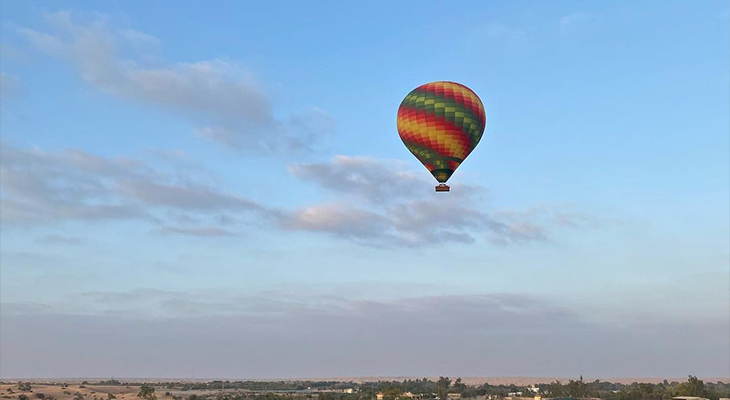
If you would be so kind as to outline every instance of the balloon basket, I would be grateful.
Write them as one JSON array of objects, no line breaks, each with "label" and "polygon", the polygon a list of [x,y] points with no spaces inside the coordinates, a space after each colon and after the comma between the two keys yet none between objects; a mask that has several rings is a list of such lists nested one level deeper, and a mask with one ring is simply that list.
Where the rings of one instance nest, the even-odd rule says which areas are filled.
[{"label": "balloon basket", "polygon": [[450,187],[447,185],[442,183],[436,186],[435,189],[436,192],[448,192],[450,191]]}]

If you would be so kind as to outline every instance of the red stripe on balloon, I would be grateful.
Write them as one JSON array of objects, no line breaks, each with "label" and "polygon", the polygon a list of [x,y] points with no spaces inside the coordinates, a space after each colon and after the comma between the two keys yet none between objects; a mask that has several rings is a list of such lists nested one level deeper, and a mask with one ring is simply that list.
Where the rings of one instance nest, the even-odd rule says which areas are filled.
[{"label": "red stripe on balloon", "polygon": [[398,117],[411,120],[415,119],[420,123],[425,123],[429,129],[437,129],[444,132],[448,140],[452,140],[458,143],[463,150],[463,154],[449,155],[464,159],[475,147],[470,137],[462,128],[451,121],[446,120],[445,118],[426,111],[421,109],[416,109],[404,105],[399,108]]}]

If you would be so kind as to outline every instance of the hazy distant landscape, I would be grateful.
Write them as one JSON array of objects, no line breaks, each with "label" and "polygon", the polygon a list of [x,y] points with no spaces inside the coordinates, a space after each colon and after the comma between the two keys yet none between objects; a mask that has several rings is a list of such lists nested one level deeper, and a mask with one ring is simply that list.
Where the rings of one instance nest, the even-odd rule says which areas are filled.
[{"label": "hazy distant landscape", "polygon": [[730,379],[701,379],[691,376],[683,380],[665,379],[639,379],[587,380],[582,376],[577,379],[531,378],[522,377],[482,378],[459,378],[451,379],[447,377],[402,379],[398,378],[343,378],[328,380],[311,379],[267,380],[252,381],[240,380],[212,380],[119,379],[97,380],[63,379],[5,380],[0,383],[0,398],[18,400],[204,400],[305,400],[309,399],[328,400],[456,400],[463,399],[486,400],[538,400],[554,398],[566,399],[596,398],[612,400],[659,400],[685,396],[718,400],[730,397]]},{"label": "hazy distant landscape", "polygon": [[[299,377],[260,379],[253,380],[229,378],[218,379],[217,381],[238,382],[331,382],[345,383],[350,382],[359,383],[388,382],[421,379],[438,380],[438,376],[417,377],[413,376],[341,376],[337,377]],[[565,377],[529,377],[507,376],[502,377],[494,376],[472,377],[460,377],[463,383],[470,385],[480,385],[486,383],[497,385],[529,385],[541,383],[559,381],[566,382],[575,378]],[[686,377],[596,377],[585,376],[583,380],[592,381],[598,378],[602,381],[624,384],[639,383],[650,383],[655,384],[663,382],[664,380],[681,382],[687,379]],[[59,378],[19,378],[5,377],[0,382],[35,382],[79,384],[84,381],[93,383],[98,386],[99,382],[103,382],[108,379],[93,377]],[[214,381],[209,378],[109,378],[124,383],[156,383],[167,382],[190,383],[208,383]],[[712,382],[730,382],[730,377],[700,377],[703,381]]]}]

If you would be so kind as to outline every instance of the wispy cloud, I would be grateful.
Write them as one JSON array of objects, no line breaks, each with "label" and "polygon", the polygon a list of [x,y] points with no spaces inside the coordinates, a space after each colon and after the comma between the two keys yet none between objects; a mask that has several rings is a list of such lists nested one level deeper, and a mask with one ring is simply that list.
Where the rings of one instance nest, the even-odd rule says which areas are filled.
[{"label": "wispy cloud", "polygon": [[[49,55],[67,60],[75,66],[83,80],[99,90],[132,101],[142,102],[180,113],[194,124],[199,135],[237,149],[277,151],[302,148],[311,138],[312,132],[302,132],[300,126],[276,119],[273,115],[271,100],[259,83],[247,69],[240,64],[219,59],[147,67],[140,59],[119,57],[120,47],[130,47],[137,52],[160,45],[158,39],[146,33],[130,29],[120,30],[111,26],[104,17],[87,24],[76,23],[71,12],[59,12],[46,16],[51,29],[50,33],[24,28],[19,30],[35,47]],[[323,112],[319,110],[306,113],[303,118],[326,121],[331,119]]]},{"label": "wispy cloud", "polygon": [[53,234],[49,234],[39,238],[36,241],[37,243],[45,245],[75,245],[82,244],[83,240],[81,238],[62,235]]},{"label": "wispy cloud", "polygon": [[433,193],[432,184],[405,168],[399,161],[362,157],[338,156],[328,162],[291,165],[290,170],[293,175],[329,190],[336,196],[336,201],[306,205],[291,209],[266,207],[242,195],[208,183],[218,181],[213,177],[196,177],[184,169],[168,172],[136,159],[121,157],[100,157],[75,148],[48,153],[40,149],[23,150],[0,143],[0,175],[3,183],[0,195],[0,217],[4,223],[25,224],[48,224],[68,220],[106,220],[137,219],[155,225],[158,232],[213,237],[237,235],[246,224],[254,223],[272,229],[320,233],[370,246],[386,247],[409,246],[455,242],[472,243],[481,238],[498,245],[547,241],[550,228],[563,227],[572,228],[589,226],[592,217],[556,208],[544,207],[521,211],[493,210],[483,196],[484,190],[475,186],[454,185],[454,192],[447,195]]},{"label": "wispy cloud", "polygon": [[287,228],[302,230],[328,233],[341,238],[352,238],[368,242],[373,241],[380,243],[388,237],[391,227],[388,218],[375,212],[339,204],[327,204],[302,208],[284,219],[284,224]]},{"label": "wispy cloud", "polygon": [[160,228],[160,232],[165,233],[171,233],[202,237],[213,237],[232,236],[236,236],[237,234],[231,231],[219,227],[213,226],[170,226],[166,225]]},{"label": "wispy cloud", "polygon": [[295,176],[303,180],[308,181],[340,194],[351,195],[364,198],[374,202],[391,201],[398,198],[411,197],[416,197],[430,193],[429,182],[407,169],[402,161],[361,156],[351,156],[339,155],[327,162],[294,164],[289,166],[289,171]]},{"label": "wispy cloud", "polygon": [[[579,227],[579,218],[570,211],[546,207],[521,212],[493,210],[482,196],[484,189],[473,186],[455,185],[453,192],[446,195],[434,193],[432,183],[406,168],[401,161],[367,157],[337,156],[327,162],[291,165],[289,169],[293,175],[329,190],[339,196],[347,196],[350,201],[313,205],[284,216],[284,226],[293,229],[326,233],[339,238],[351,239],[363,244],[379,246],[420,246],[428,244],[456,242],[471,243],[482,237],[494,244],[501,245],[547,241],[549,227]],[[589,216],[580,216],[588,221]]]},{"label": "wispy cloud", "polygon": [[240,214],[266,215],[269,211],[255,202],[235,194],[231,194],[191,179],[187,176],[177,176],[162,172],[138,160],[122,157],[99,157],[77,149],[48,152],[39,149],[23,150],[0,143],[0,175],[3,181],[0,216],[4,222],[24,224],[43,224],[66,220],[140,219],[156,223],[164,223],[166,209],[189,215],[192,220],[197,216],[210,217],[219,217],[226,212]]},{"label": "wispy cloud", "polygon": [[595,20],[595,16],[593,14],[585,12],[577,12],[561,17],[559,23],[559,29],[561,34],[567,34],[571,32],[580,27],[585,26],[591,23]]}]

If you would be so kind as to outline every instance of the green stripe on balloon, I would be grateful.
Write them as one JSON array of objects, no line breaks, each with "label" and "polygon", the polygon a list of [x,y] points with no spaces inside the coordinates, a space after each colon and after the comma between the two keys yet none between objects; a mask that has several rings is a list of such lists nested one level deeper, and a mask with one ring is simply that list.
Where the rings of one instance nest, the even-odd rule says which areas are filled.
[{"label": "green stripe on balloon", "polygon": [[435,178],[436,178],[439,183],[445,183],[451,176],[454,172],[454,170],[452,169],[435,169],[430,171]]},{"label": "green stripe on balloon", "polygon": [[448,161],[454,161],[459,163],[463,162],[463,159],[457,157],[443,156],[435,150],[430,148],[407,140],[403,140],[409,151],[414,154],[418,160],[425,164],[430,164],[439,169],[449,167]]},{"label": "green stripe on balloon", "polygon": [[[483,130],[483,126],[479,115],[475,115],[471,109],[453,100],[429,91],[420,91],[414,90],[405,98],[402,104],[411,108],[423,111],[447,119],[461,127],[463,131],[467,134],[475,145],[481,138]],[[465,122],[465,118],[460,116],[458,124],[454,113],[445,111],[445,107],[451,107],[468,116],[469,122]],[[444,103],[444,107],[437,107],[433,104],[424,104],[428,100],[432,100],[439,103]]]},{"label": "green stripe on balloon", "polygon": [[428,147],[421,145],[415,143],[410,141],[404,140],[404,143],[409,150],[422,162],[432,163],[439,159],[444,159],[444,157],[434,150]]}]

